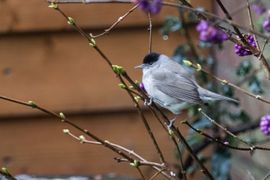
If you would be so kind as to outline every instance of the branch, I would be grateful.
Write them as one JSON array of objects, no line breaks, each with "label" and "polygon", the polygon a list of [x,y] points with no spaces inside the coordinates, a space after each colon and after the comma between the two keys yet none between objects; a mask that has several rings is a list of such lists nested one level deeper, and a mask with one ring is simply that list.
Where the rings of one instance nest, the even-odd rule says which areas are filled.
[{"label": "branch", "polygon": [[260,101],[265,103],[270,104],[270,100],[268,100],[259,95],[256,95],[247,91],[236,85],[227,81],[228,80],[222,79],[214,75],[201,67],[201,65],[199,64],[192,63],[191,61],[187,60],[184,63],[188,66],[190,66],[194,68],[198,71],[201,71],[205,73],[214,79],[220,82],[220,83],[228,85],[237,90],[240,91],[245,94]]},{"label": "branch", "polygon": [[[139,162],[139,165],[143,165],[155,167],[160,168],[166,168],[164,164],[162,164],[154,162],[149,161],[144,158],[136,153],[132,150],[126,148],[122,146],[111,142],[107,140],[103,140],[112,146],[124,152],[137,158],[138,158]],[[86,139],[82,136],[79,136],[79,137],[70,132],[70,130],[66,129],[64,129],[63,132],[73,138],[79,141],[80,143],[84,144],[99,145],[103,145],[99,142],[95,141],[91,141]],[[125,162],[129,162],[129,160],[124,158]],[[158,169],[154,168],[158,171],[162,169]],[[122,158],[116,158],[119,159],[124,159]]]},{"label": "branch", "polygon": [[114,28],[129,15],[138,7],[138,4],[134,6],[128,11],[123,15],[119,17],[117,21],[113,23],[110,27],[104,30],[104,32],[96,35],[91,34],[89,35],[93,38],[97,38],[109,33],[113,28]]},{"label": "branch", "polygon": [[17,180],[8,170],[7,168],[3,167],[0,169],[0,175],[4,176],[6,179],[11,180]]}]

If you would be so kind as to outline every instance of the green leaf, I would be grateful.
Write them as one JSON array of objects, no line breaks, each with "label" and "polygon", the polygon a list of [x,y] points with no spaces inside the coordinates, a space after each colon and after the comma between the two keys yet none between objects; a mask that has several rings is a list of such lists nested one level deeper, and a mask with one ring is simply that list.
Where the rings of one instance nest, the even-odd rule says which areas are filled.
[{"label": "green leaf", "polygon": [[264,92],[262,88],[261,83],[257,77],[258,76],[253,76],[249,82],[248,84],[250,91],[251,91],[256,94],[260,94],[264,93]]},{"label": "green leaf", "polygon": [[188,45],[184,44],[185,45],[179,45],[174,51],[172,58],[173,60],[181,64],[184,62],[181,62],[185,59],[190,59],[188,58],[187,58],[186,54],[190,51],[190,47],[189,49]]},{"label": "green leaf", "polygon": [[215,180],[226,180],[230,179],[231,160],[231,156],[229,152],[224,149],[220,149],[215,152],[215,153],[212,157],[211,162],[212,160],[212,173],[215,178]]},{"label": "green leaf", "polygon": [[251,119],[249,115],[244,111],[243,110],[237,113],[229,113],[229,117],[234,121],[238,121],[240,120],[242,122],[246,123],[251,121]]},{"label": "green leaf", "polygon": [[234,93],[234,91],[232,87],[228,85],[224,84],[226,85],[222,85],[221,88],[221,90],[223,94],[224,95],[229,97],[233,97]]},{"label": "green leaf", "polygon": [[161,27],[160,31],[163,36],[166,35],[167,35],[171,32],[175,32],[180,30],[182,27],[182,23],[180,22],[178,17],[174,16],[168,16],[164,18],[166,19],[165,20],[162,27]]},{"label": "green leaf", "polygon": [[248,74],[252,68],[252,64],[251,64],[250,60],[243,60],[239,65],[236,70],[236,74],[239,76],[244,76]]},{"label": "green leaf", "polygon": [[[213,126],[213,125],[208,119],[204,118],[201,118],[197,120],[193,123],[192,124],[193,127],[201,130],[205,128],[209,128]],[[191,133],[194,132],[193,130]]]}]

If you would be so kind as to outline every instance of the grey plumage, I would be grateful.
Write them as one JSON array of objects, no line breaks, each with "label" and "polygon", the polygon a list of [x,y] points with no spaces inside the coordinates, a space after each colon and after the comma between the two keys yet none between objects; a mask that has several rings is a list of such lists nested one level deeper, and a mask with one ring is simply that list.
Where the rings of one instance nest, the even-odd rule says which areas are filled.
[{"label": "grey plumage", "polygon": [[176,114],[179,114],[186,105],[191,104],[199,104],[201,105],[209,101],[222,100],[237,102],[236,100],[214,93],[203,88],[199,86],[195,80],[194,76],[183,66],[175,62],[168,57],[164,55],[155,53],[151,53],[146,55],[144,59],[144,63],[137,67],[142,68],[143,72],[143,76],[142,81],[144,85],[145,89],[150,97],[154,102]]}]

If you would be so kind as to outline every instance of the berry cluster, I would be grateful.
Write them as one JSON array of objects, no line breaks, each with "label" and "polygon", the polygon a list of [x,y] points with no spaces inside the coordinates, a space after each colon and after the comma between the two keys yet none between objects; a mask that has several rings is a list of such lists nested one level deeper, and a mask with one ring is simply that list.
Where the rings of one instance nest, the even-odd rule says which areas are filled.
[{"label": "berry cluster", "polygon": [[269,136],[270,134],[270,115],[266,115],[262,117],[260,123],[260,129],[263,134],[264,132],[264,134]]},{"label": "berry cluster", "polygon": [[263,28],[268,32],[270,32],[270,16],[266,19],[265,20],[263,23]]},{"label": "berry cluster", "polygon": [[161,5],[162,1],[163,0],[132,0],[133,3],[138,4],[138,7],[142,10],[147,13],[155,14],[159,13],[160,9],[161,11],[162,3]]},{"label": "berry cluster", "polygon": [[221,43],[226,40],[228,39],[228,35],[224,32],[222,30],[218,29],[210,24],[208,21],[203,20],[202,19],[198,25],[197,24],[196,30],[200,33],[199,37],[201,41],[209,43]]},{"label": "berry cluster", "polygon": [[[240,44],[236,44],[234,45],[235,51],[235,53],[240,56],[245,56],[252,55],[252,52],[244,47],[244,46]],[[247,41],[252,47],[256,47],[256,43],[253,35],[249,35],[249,34],[245,36],[245,37]]]}]

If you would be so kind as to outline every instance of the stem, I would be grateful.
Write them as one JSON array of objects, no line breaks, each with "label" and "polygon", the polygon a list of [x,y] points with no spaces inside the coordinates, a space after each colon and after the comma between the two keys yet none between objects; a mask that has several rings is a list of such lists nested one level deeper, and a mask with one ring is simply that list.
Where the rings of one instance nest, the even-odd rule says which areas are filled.
[{"label": "stem", "polygon": [[149,53],[153,52],[152,51],[152,20],[151,15],[152,14],[148,13],[149,26],[148,31],[149,29]]},{"label": "stem", "polygon": [[[135,108],[136,107],[141,118],[150,137],[151,137],[152,141],[153,142],[156,149],[160,157],[161,162],[165,164],[165,159],[163,154],[161,150],[153,133],[150,126],[145,117],[138,103],[134,98],[130,91],[128,90],[130,89],[126,89],[127,92],[132,100],[135,104]],[[121,76],[119,77],[122,84],[123,83],[126,87],[127,85],[124,80],[123,80]]]},{"label": "stem", "polygon": [[116,21],[108,28],[104,30],[105,31],[101,33],[96,35],[91,34],[89,35],[93,38],[97,38],[109,33],[111,33],[109,32],[113,29],[122,21],[135,10],[138,6],[138,4],[137,4],[134,6],[122,16],[119,17],[117,21]]}]

